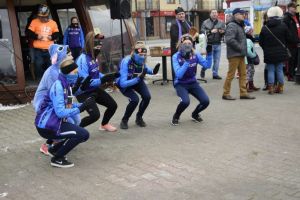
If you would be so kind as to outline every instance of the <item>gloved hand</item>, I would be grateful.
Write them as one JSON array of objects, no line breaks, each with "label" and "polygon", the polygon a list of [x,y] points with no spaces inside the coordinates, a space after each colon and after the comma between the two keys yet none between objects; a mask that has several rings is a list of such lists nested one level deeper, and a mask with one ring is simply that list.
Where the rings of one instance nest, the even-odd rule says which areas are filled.
[{"label": "gloved hand", "polygon": [[120,77],[120,73],[119,72],[115,72],[114,75],[115,78],[119,78]]},{"label": "gloved hand", "polygon": [[109,74],[105,74],[101,79],[101,84],[103,84],[107,82],[111,82],[117,77],[115,76],[119,76],[115,74],[117,73],[107,73]]},{"label": "gloved hand", "polygon": [[157,63],[153,70],[153,73],[154,75],[158,73],[160,67],[160,63]]},{"label": "gloved hand", "polygon": [[207,54],[213,53],[212,52],[212,45],[211,44],[207,44],[206,49]]},{"label": "gloved hand", "polygon": [[72,88],[72,92],[73,94],[77,92],[81,84],[81,82],[83,79],[83,77],[78,77],[75,83]]},{"label": "gloved hand", "polygon": [[79,108],[80,112],[82,112],[90,107],[91,105],[96,103],[95,100],[95,98],[93,97],[88,97],[81,105]]},{"label": "gloved hand", "polygon": [[145,67],[144,67],[142,72],[139,76],[140,79],[143,80],[147,72],[147,68]]},{"label": "gloved hand", "polygon": [[186,52],[186,53],[183,57],[184,59],[189,60],[191,55],[191,52]]},{"label": "gloved hand", "polygon": [[83,92],[84,90],[85,92],[86,88],[87,90],[90,85],[92,81],[91,79],[93,78],[91,76],[87,76],[82,83],[80,88]]}]

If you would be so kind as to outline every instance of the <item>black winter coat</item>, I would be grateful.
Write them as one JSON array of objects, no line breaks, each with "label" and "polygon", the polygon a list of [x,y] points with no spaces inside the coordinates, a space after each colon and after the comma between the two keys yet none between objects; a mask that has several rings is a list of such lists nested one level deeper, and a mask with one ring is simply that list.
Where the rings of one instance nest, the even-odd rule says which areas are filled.
[{"label": "black winter coat", "polygon": [[[171,26],[170,30],[170,34],[171,42],[170,40],[171,53],[172,55],[176,53],[177,51],[177,46],[179,34],[179,28],[177,24],[176,20],[174,20]],[[189,33],[189,27],[190,25],[191,27],[191,23],[187,21],[184,22],[180,21],[182,29],[182,35]],[[188,22],[189,26],[187,25]]]},{"label": "black winter coat", "polygon": [[[291,39],[291,42],[288,42],[288,45],[291,45],[295,47],[295,48],[297,47],[297,43],[299,42],[298,32],[296,22],[294,20],[292,15],[288,12],[287,11],[284,15],[283,22],[287,25]],[[300,16],[297,16],[297,19],[299,19],[299,18],[298,17]],[[298,20],[298,24],[299,22],[299,20]]]},{"label": "black winter coat", "polygon": [[[282,62],[288,60],[288,56],[287,51],[280,43],[268,30],[265,26],[263,26],[259,36],[259,43],[263,50],[264,56],[264,62],[268,64],[274,64]],[[286,45],[287,41],[290,41],[288,28],[287,27],[280,19],[271,19],[267,21],[266,25],[275,36],[285,45]]]}]

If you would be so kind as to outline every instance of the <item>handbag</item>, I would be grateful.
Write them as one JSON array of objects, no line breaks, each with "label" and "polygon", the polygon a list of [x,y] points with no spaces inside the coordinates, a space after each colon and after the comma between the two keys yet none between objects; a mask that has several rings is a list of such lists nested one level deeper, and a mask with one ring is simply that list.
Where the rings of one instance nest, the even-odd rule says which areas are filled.
[{"label": "handbag", "polygon": [[275,36],[269,28],[265,25],[266,28],[277,41],[285,48],[287,52],[288,58],[291,58],[292,56],[292,55],[289,49]]},{"label": "handbag", "polygon": [[255,55],[257,56],[253,58],[253,64],[255,65],[259,65],[260,61],[260,59],[258,55],[258,54]]}]

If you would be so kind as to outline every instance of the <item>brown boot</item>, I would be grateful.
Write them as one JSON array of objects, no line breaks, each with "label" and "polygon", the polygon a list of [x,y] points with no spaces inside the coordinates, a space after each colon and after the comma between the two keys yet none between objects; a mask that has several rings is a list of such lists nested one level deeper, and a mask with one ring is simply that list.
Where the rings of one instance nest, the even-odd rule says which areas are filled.
[{"label": "brown boot", "polygon": [[268,84],[268,94],[273,95],[274,93],[274,85],[270,84],[269,86]]},{"label": "brown boot", "polygon": [[261,89],[257,87],[255,87],[253,80],[252,83],[252,87],[254,91],[257,91]]},{"label": "brown boot", "polygon": [[252,86],[254,85],[252,83],[254,82],[250,81],[246,83],[247,92],[253,92],[254,91]]},{"label": "brown boot", "polygon": [[276,93],[282,94],[283,92],[283,86],[285,85],[281,84],[278,84],[276,91]]}]

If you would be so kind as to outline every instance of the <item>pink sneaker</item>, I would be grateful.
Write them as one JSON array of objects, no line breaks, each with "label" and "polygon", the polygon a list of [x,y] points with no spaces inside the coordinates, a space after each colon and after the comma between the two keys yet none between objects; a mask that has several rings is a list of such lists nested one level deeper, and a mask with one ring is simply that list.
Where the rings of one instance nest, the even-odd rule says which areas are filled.
[{"label": "pink sneaker", "polygon": [[46,155],[49,155],[48,149],[48,145],[45,143],[43,143],[40,148],[40,152]]},{"label": "pink sneaker", "polygon": [[99,130],[113,132],[117,131],[117,128],[116,128],[110,124],[108,124],[104,125],[102,127],[102,124],[99,128]]}]

